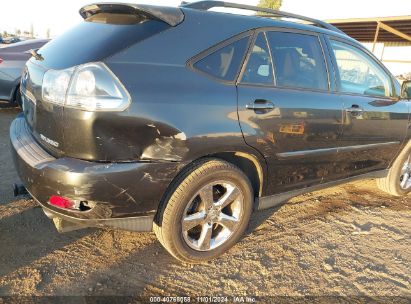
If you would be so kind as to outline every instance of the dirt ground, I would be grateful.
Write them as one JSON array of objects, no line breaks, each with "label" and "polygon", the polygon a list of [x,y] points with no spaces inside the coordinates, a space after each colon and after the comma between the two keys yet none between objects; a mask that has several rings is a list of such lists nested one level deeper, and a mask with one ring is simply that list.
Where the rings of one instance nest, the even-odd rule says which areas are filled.
[{"label": "dirt ground", "polygon": [[341,296],[402,297],[405,302],[411,301],[411,198],[392,198],[377,190],[373,180],[357,182],[297,197],[279,208],[254,213],[248,232],[242,241],[219,259],[197,266],[183,265],[169,256],[156,239],[153,233],[134,233],[107,229],[103,230],[89,229],[59,235],[52,224],[32,200],[25,198],[13,199],[10,184],[17,180],[9,152],[8,127],[17,110],[1,108],[0,115],[0,296],[15,295],[37,296],[48,295],[119,295],[123,296],[138,295],[238,296],[242,295],[265,296]]}]

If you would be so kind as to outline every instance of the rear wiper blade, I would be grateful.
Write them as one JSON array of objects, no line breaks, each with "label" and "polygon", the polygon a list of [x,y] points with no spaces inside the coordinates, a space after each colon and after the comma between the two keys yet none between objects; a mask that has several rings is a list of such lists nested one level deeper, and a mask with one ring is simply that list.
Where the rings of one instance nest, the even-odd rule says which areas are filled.
[{"label": "rear wiper blade", "polygon": [[43,61],[44,59],[41,54],[38,53],[37,50],[32,49],[28,51],[30,52],[29,53],[37,60]]}]

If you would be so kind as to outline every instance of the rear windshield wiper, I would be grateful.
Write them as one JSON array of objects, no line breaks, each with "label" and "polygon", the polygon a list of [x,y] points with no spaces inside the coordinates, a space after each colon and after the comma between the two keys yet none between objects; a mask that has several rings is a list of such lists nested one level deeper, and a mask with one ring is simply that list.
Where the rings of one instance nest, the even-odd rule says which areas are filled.
[{"label": "rear windshield wiper", "polygon": [[32,49],[28,51],[36,60],[43,61],[44,59],[41,54],[40,54],[36,51],[38,50]]}]

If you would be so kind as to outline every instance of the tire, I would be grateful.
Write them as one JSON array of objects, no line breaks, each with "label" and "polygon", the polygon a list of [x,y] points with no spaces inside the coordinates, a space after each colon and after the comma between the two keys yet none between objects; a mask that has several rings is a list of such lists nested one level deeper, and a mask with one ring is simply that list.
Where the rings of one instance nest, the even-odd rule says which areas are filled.
[{"label": "tire", "polygon": [[[405,147],[394,162],[388,173],[386,177],[377,179],[377,185],[379,189],[391,195],[396,196],[404,196],[410,193],[411,187],[402,187],[401,184],[405,177],[407,180],[410,178],[411,170],[411,163],[410,165],[411,157],[411,140]],[[405,171],[409,171],[406,176]],[[408,168],[406,168],[406,164],[408,164]]]},{"label": "tire", "polygon": [[232,247],[242,236],[248,225],[252,211],[254,197],[251,183],[245,174],[236,166],[227,162],[216,159],[205,159],[194,163],[184,170],[182,174],[176,179],[164,201],[163,207],[158,212],[153,228],[160,242],[169,253],[180,261],[193,264],[204,262],[216,258]]}]

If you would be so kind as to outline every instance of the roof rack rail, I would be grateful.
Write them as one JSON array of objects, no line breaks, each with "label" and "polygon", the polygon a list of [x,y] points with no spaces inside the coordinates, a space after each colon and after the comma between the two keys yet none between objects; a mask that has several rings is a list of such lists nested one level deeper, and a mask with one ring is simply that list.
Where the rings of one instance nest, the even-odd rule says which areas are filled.
[{"label": "roof rack rail", "polygon": [[296,19],[305,21],[329,30],[340,33],[346,35],[346,34],[334,26],[330,24],[320,20],[295,14],[272,9],[258,7],[256,6],[246,5],[227,2],[221,1],[214,1],[207,0],[203,1],[200,1],[188,3],[184,1],[181,3],[181,7],[202,10],[208,10],[212,8],[231,8],[247,10],[266,13],[269,15],[263,15],[266,17],[284,17]]}]

